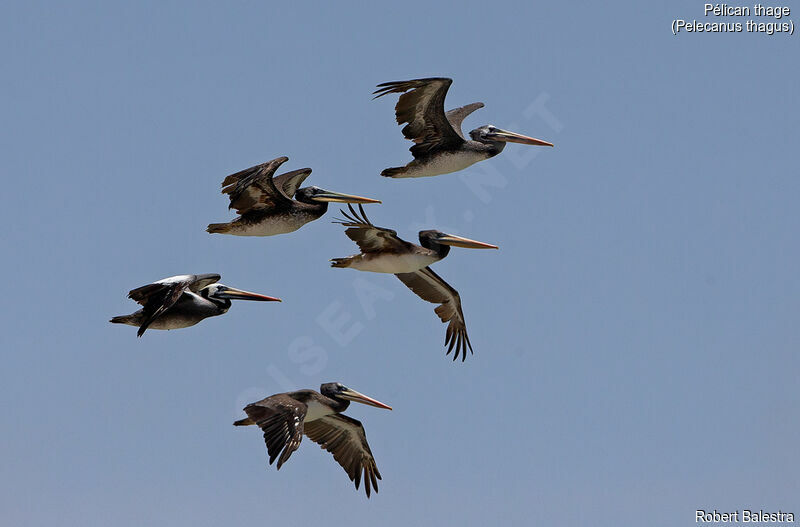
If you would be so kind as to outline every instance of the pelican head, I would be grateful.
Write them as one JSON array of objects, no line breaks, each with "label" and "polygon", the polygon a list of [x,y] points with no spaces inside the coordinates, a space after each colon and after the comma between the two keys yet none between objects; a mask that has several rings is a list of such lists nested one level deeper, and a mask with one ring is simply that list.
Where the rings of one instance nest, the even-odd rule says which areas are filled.
[{"label": "pelican head", "polygon": [[349,388],[338,382],[322,384],[320,388],[320,393],[332,399],[349,404],[349,401],[359,402],[360,403],[385,409],[392,410],[392,407]]},{"label": "pelican head", "polygon": [[543,146],[555,146],[551,143],[538,139],[526,136],[498,128],[493,125],[486,125],[470,131],[470,135],[473,140],[483,143],[496,144],[503,144],[507,142],[512,142],[530,145]]},{"label": "pelican head", "polygon": [[200,292],[201,296],[213,300],[221,300],[224,302],[232,300],[273,301],[281,302],[280,298],[273,297],[259,294],[237,289],[218,283],[214,283],[203,288]]},{"label": "pelican head", "polygon": [[298,190],[295,194],[295,199],[301,202],[313,204],[315,202],[357,203],[381,203],[381,201],[374,199],[353,195],[344,194],[326,190],[315,186],[310,186]]},{"label": "pelican head", "polygon": [[446,233],[436,230],[419,231],[419,236],[420,242],[423,247],[432,248],[436,245],[442,245],[475,249],[498,249],[498,246]]}]

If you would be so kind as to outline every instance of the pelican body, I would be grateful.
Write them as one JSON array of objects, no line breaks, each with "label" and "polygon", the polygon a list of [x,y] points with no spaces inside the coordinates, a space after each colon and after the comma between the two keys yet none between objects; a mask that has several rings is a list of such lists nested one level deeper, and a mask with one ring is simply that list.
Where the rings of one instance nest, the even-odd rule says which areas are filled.
[{"label": "pelican body", "polygon": [[[425,230],[418,233],[420,245],[416,245],[397,238],[403,244],[395,251],[368,251],[344,258],[338,258],[332,259],[332,267],[346,267],[361,271],[393,274],[415,272],[441,260],[448,255],[452,246],[456,246],[472,248],[497,248],[496,246],[445,233],[437,230]],[[351,222],[339,222],[349,226]]]},{"label": "pelican body", "polygon": [[140,327],[136,335],[141,337],[148,328],[167,330],[190,327],[209,317],[225,314],[232,305],[232,300],[281,301],[281,299],[237,289],[218,283],[220,274],[203,274],[199,275],[180,275],[167,278],[130,291],[128,297],[144,306],[132,314],[113,317],[110,322]]},{"label": "pelican body", "polygon": [[447,256],[451,246],[478,249],[497,249],[497,246],[433,230],[419,231],[420,246],[400,239],[394,230],[375,226],[369,221],[360,205],[357,213],[353,207],[348,205],[350,213],[342,212],[346,219],[335,221],[347,227],[345,234],[359,246],[361,253],[343,258],[332,258],[332,267],[350,268],[362,271],[393,274],[422,299],[440,305],[434,309],[441,321],[448,324],[445,342],[448,354],[455,349],[454,360],[460,356],[465,360],[467,349],[472,350],[467,332],[459,293],[428,267]]},{"label": "pelican body", "polygon": [[478,162],[494,157],[503,151],[507,142],[553,147],[551,143],[498,128],[493,125],[485,125],[469,132],[470,140],[465,137],[461,128],[462,121],[474,111],[485,106],[480,101],[445,112],[444,101],[452,80],[448,78],[426,78],[406,81],[387,82],[379,85],[374,93],[376,98],[393,93],[401,93],[395,109],[397,124],[407,124],[402,130],[403,135],[416,143],[409,149],[415,159],[402,167],[388,168],[380,172],[382,176],[396,178],[409,178],[428,177],[460,171]]},{"label": "pelican body", "polygon": [[267,162],[247,169],[226,177],[222,184],[223,188],[222,193],[229,194],[230,202],[229,209],[235,209],[240,216],[228,223],[208,224],[207,232],[244,236],[270,236],[293,232],[324,215],[330,202],[345,203],[380,203],[379,200],[329,191],[315,186],[299,188],[302,183],[313,171],[309,168],[300,169],[272,177],[279,166],[289,159],[286,157],[280,157]]},{"label": "pelican body", "polygon": [[342,414],[348,408],[351,401],[391,410],[390,406],[346,387],[340,383],[327,383],[320,386],[320,392],[307,389],[273,395],[244,407],[246,418],[233,422],[234,426],[257,425],[262,429],[268,452],[270,465],[277,459],[278,471],[298,447],[304,435],[333,454],[334,458],[343,468],[358,489],[363,475],[365,489],[368,499],[373,488],[378,493],[377,482],[381,477],[368,444],[363,426],[359,421]]}]

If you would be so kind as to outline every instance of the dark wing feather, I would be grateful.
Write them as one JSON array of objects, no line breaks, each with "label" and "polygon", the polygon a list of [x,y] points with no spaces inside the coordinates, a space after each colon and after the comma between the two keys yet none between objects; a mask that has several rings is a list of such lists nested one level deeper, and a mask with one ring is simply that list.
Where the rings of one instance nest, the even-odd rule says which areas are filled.
[{"label": "dark wing feather", "polygon": [[280,469],[282,465],[300,445],[304,429],[304,421],[307,410],[307,405],[292,398],[286,394],[277,394],[246,406],[244,410],[250,419],[262,429],[269,456],[270,465],[278,458],[277,469]]},{"label": "dark wing feather", "polygon": [[363,426],[360,421],[341,414],[330,415],[305,424],[305,434],[313,441],[332,454],[335,460],[342,466],[357,489],[359,488],[363,472],[364,484],[368,498],[372,487],[378,493],[378,486],[377,482],[381,477],[368,444]]},{"label": "dark wing feather", "polygon": [[461,355],[463,361],[465,360],[467,347],[472,354],[472,347],[468,336],[459,293],[428,267],[412,273],[401,273],[396,275],[403,283],[422,299],[432,303],[440,303],[434,310],[443,323],[449,322],[446,333],[445,345],[448,346],[446,355],[455,350],[453,361]]},{"label": "dark wing feather", "polygon": [[391,253],[406,250],[412,245],[398,237],[396,231],[389,229],[375,226],[368,219],[361,204],[358,205],[360,213],[356,212],[352,205],[348,204],[350,214],[340,210],[346,219],[333,221],[348,227],[345,232],[347,236],[357,244],[363,253]]},{"label": "dark wing feather", "polygon": [[289,159],[286,157],[279,157],[268,162],[249,168],[226,177],[222,184],[222,193],[229,194],[230,202],[229,209],[236,209],[238,214],[243,214],[252,210],[261,210],[278,208],[290,204],[291,200],[278,189],[273,180],[273,176],[278,167]]},{"label": "dark wing feather", "polygon": [[312,172],[312,168],[305,168],[303,169],[295,170],[274,177],[273,182],[276,188],[284,194],[287,198],[291,199],[297,191],[302,183]]},{"label": "dark wing feather", "polygon": [[177,302],[183,293],[188,289],[195,291],[219,280],[220,276],[216,274],[204,274],[200,275],[182,275],[168,278],[130,291],[127,296],[143,306],[143,322],[138,329],[137,336],[141,337],[149,326],[154,321]]},{"label": "dark wing feather", "polygon": [[392,93],[401,93],[395,111],[398,124],[408,123],[402,130],[403,136],[417,143],[409,149],[415,158],[432,154],[444,150],[455,150],[463,144],[464,140],[445,115],[444,101],[452,80],[448,78],[427,78],[404,81],[381,83],[375,92],[376,98]]},{"label": "dark wing feather", "polygon": [[144,306],[148,301],[167,287],[165,284],[152,283],[132,290],[128,293],[128,298],[129,298]]}]

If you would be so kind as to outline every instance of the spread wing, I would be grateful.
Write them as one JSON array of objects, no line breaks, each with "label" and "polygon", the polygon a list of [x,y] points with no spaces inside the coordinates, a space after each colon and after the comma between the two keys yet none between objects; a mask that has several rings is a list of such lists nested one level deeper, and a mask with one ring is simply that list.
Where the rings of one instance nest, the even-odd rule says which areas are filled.
[{"label": "spread wing", "polygon": [[194,275],[194,279],[192,283],[190,283],[188,287],[190,291],[197,293],[202,289],[214,283],[218,283],[221,278],[221,275],[213,273],[209,273],[207,274],[202,274]]},{"label": "spread wing", "polygon": [[357,244],[363,253],[395,253],[406,249],[412,245],[398,237],[396,231],[390,229],[374,226],[368,219],[361,204],[358,205],[360,213],[356,212],[352,205],[348,204],[350,214],[340,210],[346,219],[333,221],[348,227],[345,232],[347,236]]},{"label": "spread wing", "polygon": [[368,444],[363,426],[360,421],[341,414],[334,414],[310,422],[305,425],[305,434],[313,441],[332,454],[335,460],[342,466],[358,490],[363,475],[364,483],[367,497],[371,496],[371,487],[378,493],[378,486],[377,482],[381,477]]},{"label": "spread wing", "polygon": [[199,275],[180,275],[167,278],[154,283],[134,289],[129,292],[127,296],[143,306],[144,321],[140,326],[136,336],[141,337],[149,326],[168,309],[173,306],[187,289],[194,292],[198,291],[206,286],[219,281],[221,275],[215,274],[203,274]]},{"label": "spread wing", "polygon": [[466,140],[461,127],[464,119],[469,115],[478,109],[483,108],[484,104],[481,102],[477,102],[446,111],[446,117],[452,127],[458,134],[461,138]]},{"label": "spread wing", "polygon": [[248,405],[244,409],[250,419],[262,429],[269,456],[270,465],[278,458],[277,469],[280,469],[282,465],[300,445],[304,429],[304,421],[307,410],[307,405],[292,398],[286,394],[277,394]]},{"label": "spread wing", "polygon": [[312,170],[310,167],[292,171],[274,177],[273,182],[276,188],[284,194],[288,198],[292,198],[297,191],[304,180],[311,174]]},{"label": "spread wing", "polygon": [[455,350],[453,361],[461,355],[463,363],[466,357],[467,347],[472,354],[472,348],[468,336],[459,293],[448,284],[444,280],[428,267],[412,273],[401,273],[396,275],[403,283],[422,299],[432,303],[441,304],[434,309],[442,322],[449,322],[446,333],[445,345],[448,346],[446,355]]},{"label": "spread wing", "polygon": [[253,210],[267,210],[289,205],[292,201],[278,189],[273,180],[273,176],[278,167],[289,159],[286,157],[279,157],[268,162],[249,168],[226,177],[222,184],[222,193],[229,194],[230,202],[229,209],[235,209],[240,215]]},{"label": "spread wing", "polygon": [[415,158],[432,154],[441,150],[454,150],[463,144],[464,140],[458,131],[459,127],[453,127],[445,114],[444,101],[452,80],[448,78],[427,78],[379,84],[375,92],[376,98],[392,93],[401,93],[395,111],[398,124],[407,124],[402,130],[403,136],[417,143],[409,149]]}]

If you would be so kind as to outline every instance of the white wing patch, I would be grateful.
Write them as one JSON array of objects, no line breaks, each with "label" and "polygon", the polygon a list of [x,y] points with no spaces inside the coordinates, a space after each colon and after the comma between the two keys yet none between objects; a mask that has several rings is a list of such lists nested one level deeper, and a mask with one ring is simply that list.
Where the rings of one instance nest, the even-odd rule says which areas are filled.
[{"label": "white wing patch", "polygon": [[169,284],[183,282],[193,279],[193,275],[178,275],[170,277],[154,282],[157,284]]},{"label": "white wing patch", "polygon": [[305,422],[310,422],[321,418],[334,413],[330,408],[321,404],[315,400],[310,400],[307,405],[307,410],[305,418]]}]

